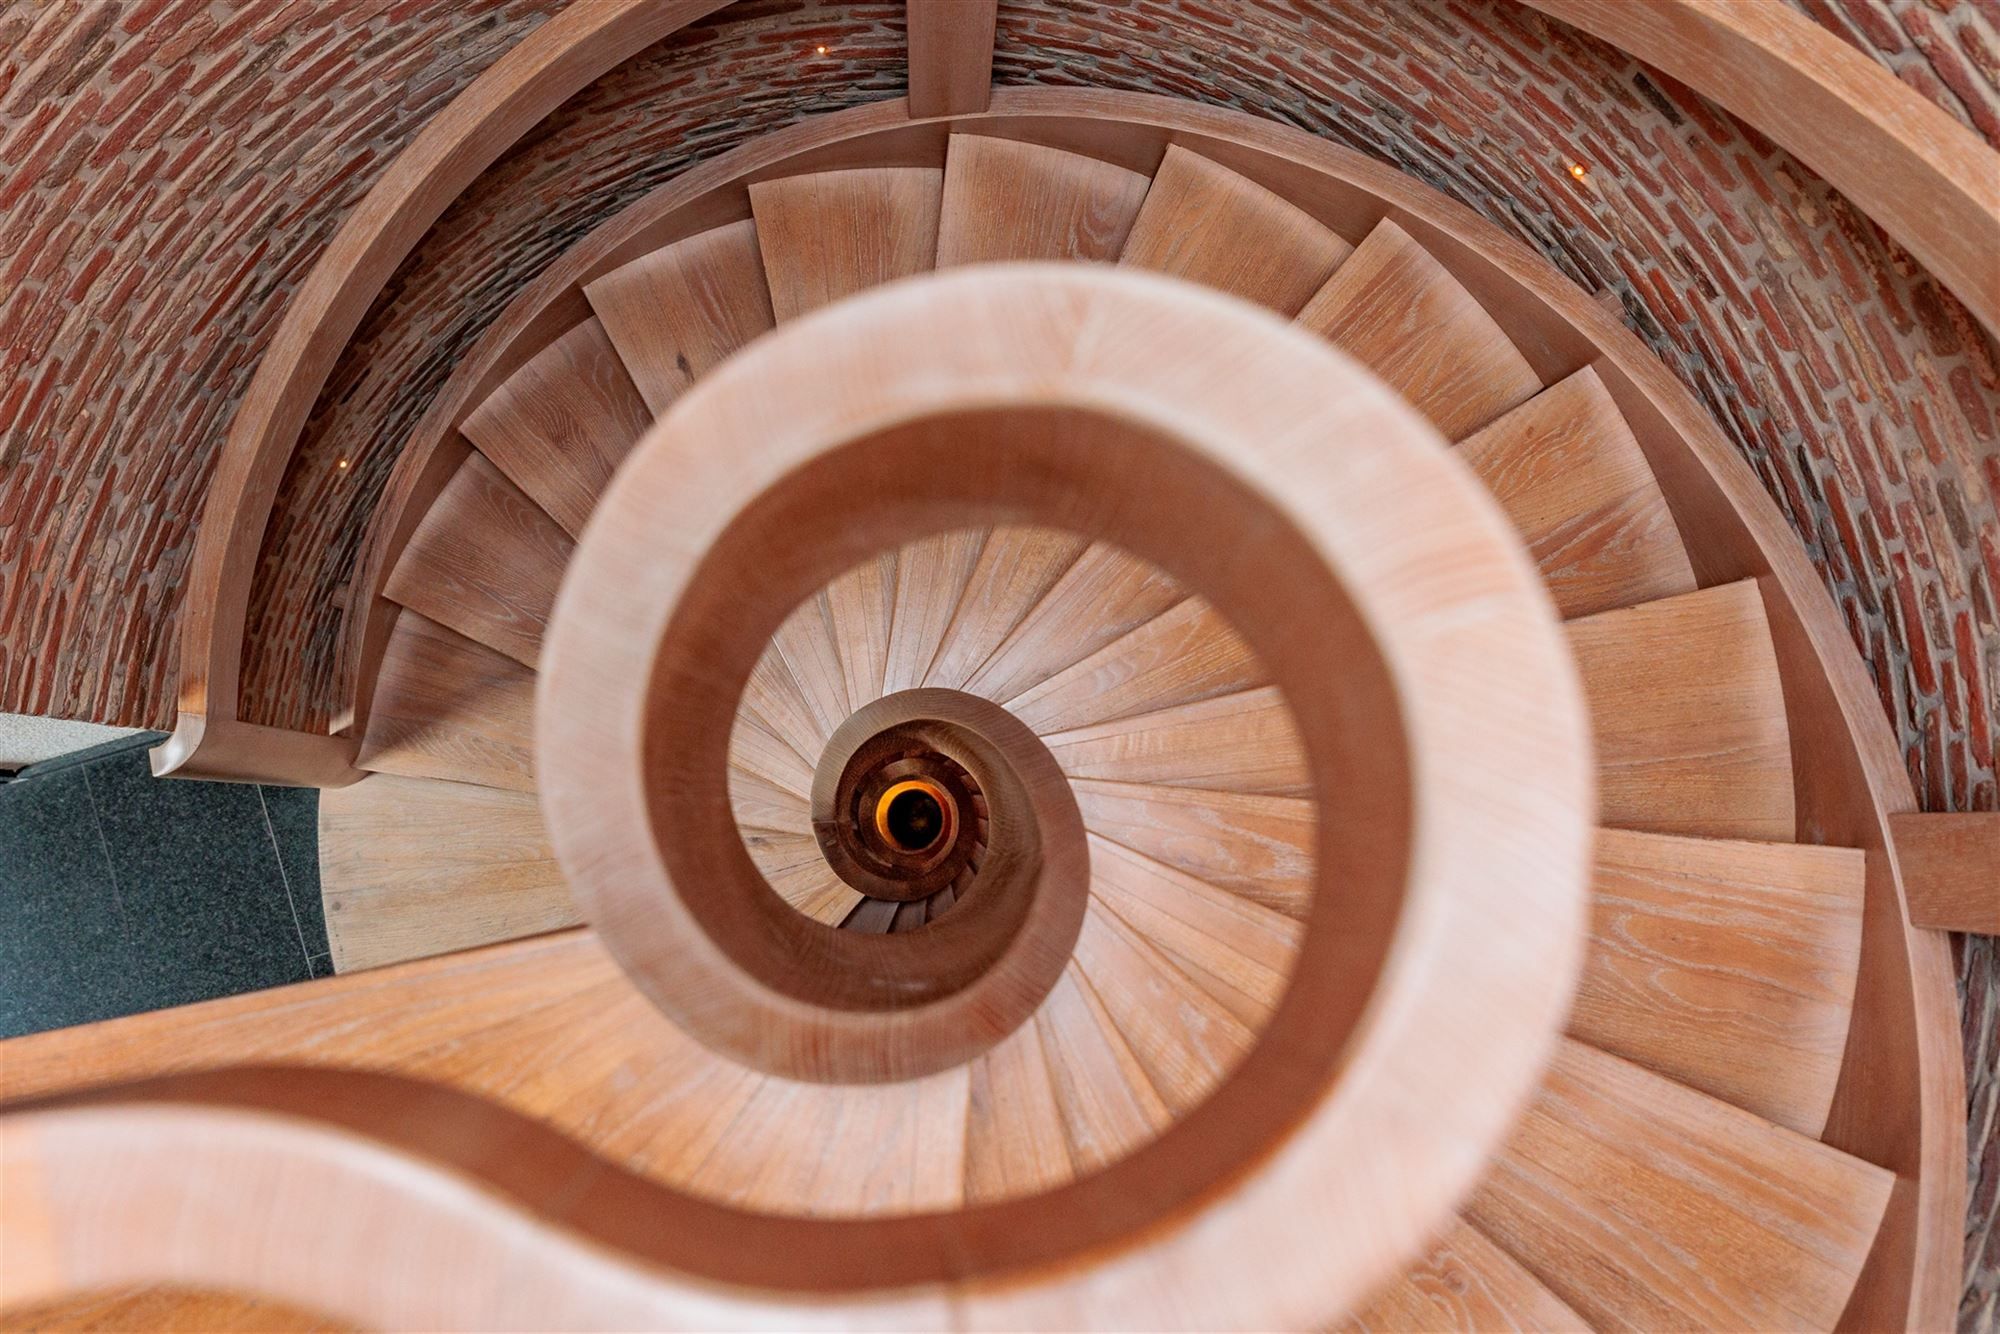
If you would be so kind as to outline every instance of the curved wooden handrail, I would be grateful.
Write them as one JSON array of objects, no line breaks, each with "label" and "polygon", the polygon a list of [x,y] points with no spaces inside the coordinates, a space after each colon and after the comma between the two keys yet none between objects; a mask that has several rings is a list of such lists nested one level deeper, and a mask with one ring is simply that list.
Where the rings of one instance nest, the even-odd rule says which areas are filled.
[{"label": "curved wooden handrail", "polygon": [[1990,333],[2000,336],[2000,153],[1909,86],[1822,26],[1776,0],[1522,0],[1529,5],[1664,71],[1729,111],[1799,158],[1878,223],[1959,298]]},{"label": "curved wooden handrail", "polygon": [[153,752],[155,774],[328,785],[358,777],[351,767],[353,741],[250,725],[240,717],[239,678],[250,590],[269,517],[307,416],[347,342],[386,282],[455,197],[533,125],[610,68],[724,4],[727,0],[589,0],[550,19],[473,81],[397,158],[349,215],[292,298],[238,409],[209,486],[182,605],[178,714],[174,736]]}]

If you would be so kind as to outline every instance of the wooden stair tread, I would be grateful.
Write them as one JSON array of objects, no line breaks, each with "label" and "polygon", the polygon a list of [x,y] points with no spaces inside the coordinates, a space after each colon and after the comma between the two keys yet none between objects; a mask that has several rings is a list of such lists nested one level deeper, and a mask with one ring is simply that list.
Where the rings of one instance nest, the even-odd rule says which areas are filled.
[{"label": "wooden stair tread", "polygon": [[745,220],[706,231],[644,255],[587,284],[586,295],[649,409],[656,416],[717,363],[775,324],[754,221]]},{"label": "wooden stair tread", "polygon": [[813,771],[792,748],[765,727],[756,715],[747,709],[739,711],[733,723],[729,754],[730,766],[752,774],[805,801],[810,801]]},{"label": "wooden stair tread", "polygon": [[1203,599],[1190,597],[1006,704],[1012,712],[1037,733],[1061,732],[1249,690],[1264,682],[1262,663],[1219,611]]},{"label": "wooden stair tread", "polygon": [[574,543],[562,528],[479,453],[469,454],[420,522],[385,584],[385,596],[532,668],[538,660],[543,635]]},{"label": "wooden stair tread", "polygon": [[1596,1328],[1829,1329],[1836,1323],[1873,1242],[1895,1175],[1610,1055],[1565,1038],[1542,1087],[1465,1211],[1468,1220]]},{"label": "wooden stair tread", "polygon": [[1071,1162],[1079,1175],[1109,1166],[1165,1129],[1173,1117],[1080,970],[1072,960],[1033,1019],[1047,1062]]},{"label": "wooden stair tread", "polygon": [[965,1157],[965,1202],[973,1204],[1040,1192],[1066,1184],[1077,1175],[1070,1156],[1065,1125],[1037,1023],[1029,1022],[969,1064],[969,1091]]},{"label": "wooden stair tread", "polygon": [[1543,387],[1531,367],[1479,303],[1442,265],[1393,221],[1381,221],[1299,313],[1298,321],[1356,358],[1412,403],[1449,440],[1460,440],[1536,394]]},{"label": "wooden stair tread", "polygon": [[1179,585],[1158,568],[1107,543],[1092,543],[965,684],[965,690],[999,702],[1009,701],[1167,610],[1187,595]]},{"label": "wooden stair tread", "polygon": [[518,663],[407,608],[398,611],[384,653],[366,729],[357,751],[356,766],[367,770],[532,792],[535,787],[533,767],[533,717],[535,674]]},{"label": "wooden stair tread", "polygon": [[653,419],[599,320],[592,317],[559,338],[518,369],[461,424],[460,430],[490,461],[572,537],[580,537],[599,496],[622,459]]},{"label": "wooden stair tread", "polygon": [[807,706],[817,737],[817,751],[851,712],[834,629],[831,624],[824,590],[818,591],[801,603],[780,625],[771,640]]},{"label": "wooden stair tread", "polygon": [[838,925],[865,897],[843,882],[823,859],[816,860],[798,864],[767,877],[772,889],[797,911],[827,925]]},{"label": "wooden stair tread", "polygon": [[1696,590],[1696,579],[1667,503],[1633,434],[1594,371],[1586,368],[1557,383],[1462,442],[1458,451],[1494,495],[1522,535],[1561,614],[1576,617]]},{"label": "wooden stair tread", "polygon": [[909,167],[827,171],[752,183],[749,192],[773,313],[780,323],[870,287],[934,267],[944,177],[940,169]]},{"label": "wooden stair tread", "polygon": [[949,141],[938,236],[937,267],[1007,260],[1115,260],[1123,247],[1150,183],[1150,178],[1103,161],[1040,145],[957,133]]},{"label": "wooden stair tread", "polygon": [[1287,705],[1276,687],[1263,688],[1074,730],[1049,734],[1041,739],[1070,777],[1282,796],[1310,796],[1311,781],[1301,744]]},{"label": "wooden stair tread", "polygon": [[1254,1032],[1123,920],[1094,898],[1088,907],[1075,950],[1076,965],[1164,1103],[1179,1116],[1207,1097],[1255,1042]]},{"label": "wooden stair tread", "polygon": [[1038,528],[999,528],[990,532],[922,684],[929,687],[961,689],[1076,562],[1088,544],[1076,535]]},{"label": "wooden stair tread", "polygon": [[1070,786],[1087,831],[1295,919],[1304,920],[1310,910],[1314,884],[1316,816],[1311,802],[1301,799],[1073,778]]},{"label": "wooden stair tread", "polygon": [[787,791],[755,774],[732,765],[728,772],[729,795],[733,815],[739,827],[810,836],[812,827],[809,800]]},{"label": "wooden stair tread", "polygon": [[1221,290],[1268,307],[1288,318],[1295,316],[1354,248],[1294,204],[1231,170],[1171,143],[1141,206],[1121,256],[1121,263],[1155,270]]},{"label": "wooden stair tread", "polygon": [[980,559],[989,530],[969,529],[937,534],[903,546],[897,551],[897,576],[884,681],[885,695],[922,685],[944,640],[957,607]]},{"label": "wooden stair tread", "polygon": [[1572,621],[1565,626],[1579,665],[1591,713],[1598,760],[1601,823],[1607,826],[1711,837],[1786,842],[1795,836],[1794,790],[1787,720],[1777,662],[1757,582],[1746,580]]},{"label": "wooden stair tread", "polygon": [[809,833],[747,827],[739,831],[753,862],[767,880],[780,873],[824,859],[824,854],[816,837]]},{"label": "wooden stair tread", "polygon": [[893,603],[897,584],[896,552],[886,551],[832,581],[825,590],[825,610],[843,678],[847,708],[853,712],[882,697],[886,678]]},{"label": "wooden stair tread", "polygon": [[347,972],[501,942],[576,925],[582,920],[549,843],[532,794],[434,779],[375,774],[355,784],[321,791],[318,817],[320,885],[334,969]]},{"label": "wooden stair tread", "polygon": [[1576,1037],[1802,1134],[1817,1137],[1823,1131],[1843,1060],[1860,954],[1865,858],[1855,849],[1698,839],[1606,830],[1600,832],[1592,907],[1592,939],[1570,1025]]},{"label": "wooden stair tread", "polygon": [[1282,996],[1304,932],[1301,924],[1135,852],[1093,836],[1090,840],[1092,903],[1108,910],[1253,1032],[1261,1027]]},{"label": "wooden stair tread", "polygon": [[775,645],[768,645],[751,671],[739,707],[739,713],[748,715],[768,732],[786,744],[809,770],[817,764],[826,739],[802,691]]},{"label": "wooden stair tread", "polygon": [[1482,1334],[1502,1329],[1551,1333],[1588,1330],[1582,1318],[1494,1244],[1461,1221],[1454,1221],[1411,1267],[1372,1294],[1359,1310],[1332,1326],[1336,1334],[1402,1334],[1414,1330]]}]

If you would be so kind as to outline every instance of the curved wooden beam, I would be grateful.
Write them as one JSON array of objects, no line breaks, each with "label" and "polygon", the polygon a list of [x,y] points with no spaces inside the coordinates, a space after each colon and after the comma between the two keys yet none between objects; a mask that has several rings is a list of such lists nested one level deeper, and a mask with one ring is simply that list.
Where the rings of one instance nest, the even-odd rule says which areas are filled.
[{"label": "curved wooden beam", "polygon": [[1581,29],[1686,83],[1798,157],[1877,222],[1961,300],[1990,333],[2000,336],[2000,155],[1953,118],[1829,31],[1775,0],[1522,0],[1552,17]]},{"label": "curved wooden beam", "polygon": [[481,75],[419,134],[349,215],[292,299],[237,411],[211,480],[182,605],[178,716],[174,736],[153,752],[155,774],[327,784],[360,776],[339,764],[341,752],[323,737],[242,725],[238,681],[250,590],[270,512],[308,416],[341,352],[385,283],[452,201],[526,131],[602,73],[676,30],[721,7],[727,0],[594,0],[572,6],[534,31]]}]

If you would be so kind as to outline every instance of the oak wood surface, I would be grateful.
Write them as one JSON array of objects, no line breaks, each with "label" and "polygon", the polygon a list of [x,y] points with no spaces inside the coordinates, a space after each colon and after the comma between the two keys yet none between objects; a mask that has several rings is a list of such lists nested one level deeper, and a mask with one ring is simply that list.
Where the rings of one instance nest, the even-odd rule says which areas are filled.
[{"label": "oak wood surface", "polygon": [[1034,1018],[1048,1065],[1070,1157],[1079,1175],[1100,1169],[1122,1158],[1169,1126],[1172,1116],[1125,1039],[1077,965],[1070,966]]},{"label": "oak wood surface", "polygon": [[1008,260],[1115,260],[1123,247],[1150,183],[1147,176],[1092,158],[1045,147],[980,136],[954,134],[949,142],[937,254],[937,267]]},{"label": "oak wood surface", "polygon": [[1292,918],[1303,920],[1312,907],[1315,818],[1312,803],[1302,799],[1078,778],[1071,784],[1088,831]]},{"label": "oak wood surface", "polygon": [[874,168],[808,174],[757,182],[749,188],[757,239],[775,320],[790,320],[841,297],[934,267],[943,183],[942,172],[934,168]]},{"label": "oak wood surface", "polygon": [[925,686],[962,689],[1083,555],[1088,543],[1080,536],[1047,529],[1003,527],[989,533],[923,681]]},{"label": "oak wood surface", "polygon": [[891,550],[865,562],[832,581],[825,590],[825,618],[836,649],[849,712],[856,711],[884,695],[895,593],[898,583],[895,553]]},{"label": "oak wood surface", "polygon": [[987,536],[986,530],[974,529],[937,534],[900,547],[897,556],[897,578],[883,692],[892,693],[922,685],[944,640],[969,580],[977,568]]},{"label": "oak wood surface", "polygon": [[1219,610],[1201,598],[1190,597],[1008,702],[1008,708],[1039,733],[1065,731],[1247,691],[1264,683],[1266,675],[1255,654]]},{"label": "oak wood surface", "polygon": [[1068,1183],[1075,1175],[1064,1122],[1038,1023],[1030,1022],[969,1065],[965,1199],[969,1204],[1034,1193]]},{"label": "oak wood surface", "polygon": [[1332,1326],[1338,1334],[1406,1334],[1411,1331],[1487,1334],[1491,1331],[1514,1330],[1551,1334],[1568,1334],[1590,1328],[1585,1321],[1498,1247],[1463,1222],[1454,1222],[1415,1264],[1373,1294],[1362,1308]]},{"label": "oak wood surface", "polygon": [[998,0],[917,0],[907,8],[909,113],[913,117],[933,117],[985,111],[990,98]]},{"label": "oak wood surface", "polygon": [[1077,778],[1293,797],[1311,796],[1311,779],[1292,716],[1280,692],[1269,687],[1044,736],[1044,740],[1066,773]]},{"label": "oak wood surface", "polygon": [[495,466],[574,537],[580,535],[597,498],[623,456],[654,416],[631,382],[600,321],[591,318],[558,339],[516,372],[463,423],[461,430]]},{"label": "oak wood surface", "polygon": [[1984,813],[1906,814],[1892,818],[1891,828],[1908,895],[1909,915],[1912,925],[1940,930],[2000,935],[2000,814]]},{"label": "oak wood surface", "polygon": [[405,550],[385,588],[386,596],[531,668],[537,664],[544,630],[574,543],[551,518],[480,454],[471,454],[437,500]]},{"label": "oak wood surface", "polygon": [[374,707],[355,762],[361,769],[531,792],[535,789],[532,739],[534,674],[518,663],[406,608],[399,616],[388,645]]}]

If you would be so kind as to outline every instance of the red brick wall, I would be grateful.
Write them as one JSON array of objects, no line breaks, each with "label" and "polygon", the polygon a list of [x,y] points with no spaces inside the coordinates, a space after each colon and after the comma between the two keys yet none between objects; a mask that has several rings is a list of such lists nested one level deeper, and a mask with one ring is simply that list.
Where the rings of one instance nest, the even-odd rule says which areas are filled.
[{"label": "red brick wall", "polygon": [[2000,0],[1786,0],[1865,54],[1879,61],[1941,108],[1994,144],[2000,144]]}]

